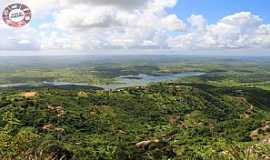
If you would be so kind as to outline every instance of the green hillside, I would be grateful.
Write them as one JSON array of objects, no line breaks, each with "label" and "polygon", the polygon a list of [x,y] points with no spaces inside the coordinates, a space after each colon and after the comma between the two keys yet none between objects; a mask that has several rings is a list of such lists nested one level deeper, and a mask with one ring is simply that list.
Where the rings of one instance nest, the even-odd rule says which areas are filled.
[{"label": "green hillside", "polygon": [[112,160],[183,160],[188,159],[201,160],[216,159],[227,160],[266,160],[270,155],[269,143],[270,139],[270,92],[259,88],[237,87],[229,87],[196,83],[178,83],[160,83],[147,87],[129,88],[117,91],[85,91],[74,89],[53,89],[43,88],[14,90],[10,89],[0,91],[0,158],[4,160],[23,159],[49,160],[53,159]]}]

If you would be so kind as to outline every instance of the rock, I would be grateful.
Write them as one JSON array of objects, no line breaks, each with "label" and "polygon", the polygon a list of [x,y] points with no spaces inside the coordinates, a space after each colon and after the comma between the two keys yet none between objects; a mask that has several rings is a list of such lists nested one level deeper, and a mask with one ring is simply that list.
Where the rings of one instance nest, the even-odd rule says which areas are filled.
[{"label": "rock", "polygon": [[55,128],[55,131],[62,133],[66,130],[63,128]]},{"label": "rock", "polygon": [[44,130],[49,130],[54,128],[54,125],[52,124],[46,124],[41,128]]},{"label": "rock", "polygon": [[161,142],[158,140],[146,140],[148,141],[143,141],[136,144],[136,146],[137,148],[145,150],[149,148],[148,147],[152,144]]},{"label": "rock", "polygon": [[270,131],[270,125],[265,125],[262,127],[258,128],[250,133],[250,138],[253,140],[260,140],[264,139],[269,135]]}]

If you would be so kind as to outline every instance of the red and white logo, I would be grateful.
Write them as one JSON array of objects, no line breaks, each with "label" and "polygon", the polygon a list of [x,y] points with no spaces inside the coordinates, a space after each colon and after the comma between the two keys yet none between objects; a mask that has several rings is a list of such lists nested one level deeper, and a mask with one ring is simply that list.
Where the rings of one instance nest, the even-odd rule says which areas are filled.
[{"label": "red and white logo", "polygon": [[29,7],[23,4],[17,3],[15,3],[10,5],[5,8],[2,15],[3,19],[3,20],[8,26],[15,27],[22,27],[29,23],[31,19],[31,11]]}]

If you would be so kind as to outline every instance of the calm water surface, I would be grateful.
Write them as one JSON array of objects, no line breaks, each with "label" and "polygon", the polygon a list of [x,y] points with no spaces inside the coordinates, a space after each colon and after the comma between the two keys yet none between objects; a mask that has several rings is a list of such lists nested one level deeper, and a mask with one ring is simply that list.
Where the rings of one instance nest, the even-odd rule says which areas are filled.
[{"label": "calm water surface", "polygon": [[198,72],[185,72],[183,73],[169,74],[156,76],[143,74],[126,76],[121,76],[117,78],[116,77],[117,82],[113,84],[103,85],[97,85],[93,84],[93,85],[85,83],[80,83],[60,82],[47,82],[45,81],[41,83],[37,84],[22,83],[10,84],[6,84],[0,85],[0,88],[25,87],[30,86],[28,87],[47,86],[56,86],[54,87],[61,86],[73,86],[80,87],[94,86],[103,88],[106,90],[114,90],[119,88],[132,87],[141,86],[145,86],[151,83],[155,83],[165,81],[170,81],[175,80],[179,78],[183,78],[187,77],[198,76],[205,74],[206,73]]}]

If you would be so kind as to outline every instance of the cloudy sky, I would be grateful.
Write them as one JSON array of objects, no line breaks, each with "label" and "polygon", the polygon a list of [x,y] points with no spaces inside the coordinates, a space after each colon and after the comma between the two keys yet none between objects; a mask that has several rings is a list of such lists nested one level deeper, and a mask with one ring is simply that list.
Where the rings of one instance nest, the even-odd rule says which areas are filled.
[{"label": "cloudy sky", "polygon": [[0,0],[1,11],[9,4],[15,2],[21,2],[27,5],[31,8],[33,15],[31,23],[25,27],[17,29],[11,28],[0,22],[0,51],[42,50],[40,51],[57,50],[83,51],[102,50],[150,50],[154,51],[163,50],[186,51],[220,51],[225,52],[244,51],[257,53],[262,52],[270,53],[270,0],[45,0]]}]

